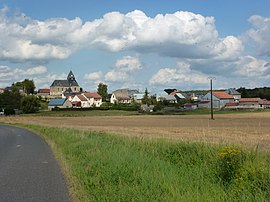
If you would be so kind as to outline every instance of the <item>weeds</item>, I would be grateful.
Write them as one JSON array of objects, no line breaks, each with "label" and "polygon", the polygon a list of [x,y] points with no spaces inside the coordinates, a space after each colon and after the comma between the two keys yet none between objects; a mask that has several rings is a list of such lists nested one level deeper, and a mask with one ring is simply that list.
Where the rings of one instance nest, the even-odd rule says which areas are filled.
[{"label": "weeds", "polygon": [[[125,137],[94,132],[65,129],[50,128],[37,126],[27,126],[43,136],[49,142],[53,142],[57,152],[57,156],[62,156],[62,158],[68,166],[69,183],[74,197],[81,201],[269,201],[270,186],[269,173],[269,156],[264,154],[244,152],[239,148],[229,146],[221,149],[217,146],[202,144],[175,142],[167,140],[146,139]],[[217,176],[222,182],[217,182]]]}]

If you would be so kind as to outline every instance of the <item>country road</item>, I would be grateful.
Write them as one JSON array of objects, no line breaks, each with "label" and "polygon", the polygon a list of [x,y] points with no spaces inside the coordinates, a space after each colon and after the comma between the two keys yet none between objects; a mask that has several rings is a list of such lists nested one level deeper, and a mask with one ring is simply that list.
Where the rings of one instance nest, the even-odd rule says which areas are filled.
[{"label": "country road", "polygon": [[0,125],[0,201],[7,202],[29,202],[33,201],[38,202],[66,202],[71,201],[65,180],[55,159],[50,149],[44,140],[32,132],[20,128],[9,126]]}]

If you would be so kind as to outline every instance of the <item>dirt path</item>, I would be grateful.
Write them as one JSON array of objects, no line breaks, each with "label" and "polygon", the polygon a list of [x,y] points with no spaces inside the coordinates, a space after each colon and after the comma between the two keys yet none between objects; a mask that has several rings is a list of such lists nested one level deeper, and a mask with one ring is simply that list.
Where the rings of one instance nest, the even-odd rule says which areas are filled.
[{"label": "dirt path", "polygon": [[36,124],[48,126],[64,127],[90,130],[102,131],[121,134],[132,136],[151,137],[162,137],[169,138],[211,142],[218,143],[229,143],[240,144],[251,147],[259,146],[261,148],[266,149],[270,149],[270,112],[266,112],[262,113],[249,113],[237,114],[215,115],[215,120],[209,120],[209,115],[194,115],[172,116],[99,116],[77,117],[25,117],[21,116],[9,117],[0,117],[0,122],[13,123],[21,123]]}]

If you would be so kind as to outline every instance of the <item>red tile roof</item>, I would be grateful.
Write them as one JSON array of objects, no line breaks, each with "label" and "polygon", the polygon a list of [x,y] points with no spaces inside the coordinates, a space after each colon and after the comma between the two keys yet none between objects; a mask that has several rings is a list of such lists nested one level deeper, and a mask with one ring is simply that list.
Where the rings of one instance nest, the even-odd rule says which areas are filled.
[{"label": "red tile roof", "polygon": [[260,102],[263,100],[259,98],[242,98],[238,101],[241,102]]},{"label": "red tile roof", "polygon": [[83,94],[88,98],[101,99],[103,98],[97,93],[95,92],[87,92]]},{"label": "red tile roof", "polygon": [[87,101],[87,99],[82,95],[77,95],[78,98],[82,101]]},{"label": "red tile roof", "polygon": [[230,95],[224,91],[213,91],[213,95],[218,98],[221,99],[233,99],[235,98],[231,95]]},{"label": "red tile roof", "polygon": [[50,93],[50,89],[40,89],[39,88],[38,93]]},{"label": "red tile roof", "polygon": [[265,105],[270,105],[270,101],[266,100],[263,100],[259,103]]},{"label": "red tile roof", "polygon": [[79,106],[81,105],[81,102],[79,101],[73,101],[72,103],[71,101],[72,105]]}]

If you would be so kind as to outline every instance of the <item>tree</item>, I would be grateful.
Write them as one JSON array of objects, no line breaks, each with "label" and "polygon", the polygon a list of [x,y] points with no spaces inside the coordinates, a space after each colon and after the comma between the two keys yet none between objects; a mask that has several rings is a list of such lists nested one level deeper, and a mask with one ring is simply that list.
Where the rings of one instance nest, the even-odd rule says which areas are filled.
[{"label": "tree", "polygon": [[146,87],[143,98],[142,99],[142,104],[145,104],[150,105],[151,103],[150,102],[149,93]]},{"label": "tree", "polygon": [[22,87],[24,92],[27,94],[33,94],[35,89],[35,85],[33,80],[25,79],[25,80],[21,82],[17,82],[13,84],[12,85],[13,88],[20,87]]},{"label": "tree", "polygon": [[24,113],[33,113],[38,111],[40,106],[40,104],[39,99],[35,96],[32,95],[28,96],[24,96],[22,99],[21,104],[21,108]]},{"label": "tree", "polygon": [[22,96],[20,94],[18,90],[14,89],[12,91],[6,90],[1,94],[0,95],[0,108],[4,108],[20,109],[21,104],[21,100]]},{"label": "tree", "polygon": [[108,96],[107,87],[107,85],[103,83],[99,83],[98,85],[98,89],[97,90],[98,94],[102,97],[103,101],[107,101],[106,100]]}]

